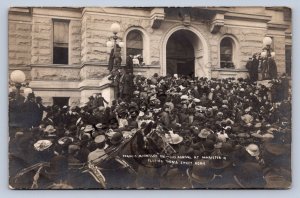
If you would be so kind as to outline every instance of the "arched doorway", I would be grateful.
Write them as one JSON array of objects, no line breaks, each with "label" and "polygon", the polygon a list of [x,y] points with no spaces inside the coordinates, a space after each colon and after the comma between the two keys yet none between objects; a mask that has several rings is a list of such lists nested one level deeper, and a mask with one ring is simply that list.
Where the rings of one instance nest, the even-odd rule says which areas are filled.
[{"label": "arched doorway", "polygon": [[194,77],[195,71],[195,56],[194,47],[191,42],[192,35],[193,33],[187,30],[180,30],[173,33],[168,40],[166,49],[167,69],[167,74],[172,74],[170,75],[176,74],[189,76]]},{"label": "arched doorway", "polygon": [[[166,33],[162,38],[161,47],[161,54],[160,58],[161,64],[161,73],[162,75],[178,73],[179,74],[193,74],[197,77],[211,77],[211,70],[210,53],[206,39],[198,29],[197,27],[191,26],[186,27],[186,26],[181,25],[179,26],[175,26],[169,29]],[[182,54],[176,53],[177,50],[183,52]]]}]

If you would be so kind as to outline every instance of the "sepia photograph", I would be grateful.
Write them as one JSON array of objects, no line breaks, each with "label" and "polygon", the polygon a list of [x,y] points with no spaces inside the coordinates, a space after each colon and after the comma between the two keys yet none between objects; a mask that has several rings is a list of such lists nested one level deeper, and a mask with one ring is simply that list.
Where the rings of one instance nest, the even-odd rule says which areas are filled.
[{"label": "sepia photograph", "polygon": [[260,189],[290,189],[292,184],[291,155],[292,129],[291,117],[292,111],[292,9],[288,7],[270,7],[248,6],[244,7],[10,7],[8,11],[8,100],[9,134],[8,147],[9,175],[8,181],[10,189],[21,190],[62,189]]}]

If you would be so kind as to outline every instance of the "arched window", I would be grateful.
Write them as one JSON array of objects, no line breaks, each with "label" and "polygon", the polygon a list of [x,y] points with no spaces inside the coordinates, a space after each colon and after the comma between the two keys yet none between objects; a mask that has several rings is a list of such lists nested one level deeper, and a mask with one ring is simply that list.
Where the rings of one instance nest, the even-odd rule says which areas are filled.
[{"label": "arched window", "polygon": [[141,32],[138,30],[131,30],[128,34],[126,38],[126,56],[133,55],[133,56],[137,56],[138,55],[143,56],[143,37],[142,32]]},{"label": "arched window", "polygon": [[229,37],[226,37],[222,39],[220,45],[220,67],[223,68],[233,68],[235,67],[234,62],[234,43],[233,39]]}]

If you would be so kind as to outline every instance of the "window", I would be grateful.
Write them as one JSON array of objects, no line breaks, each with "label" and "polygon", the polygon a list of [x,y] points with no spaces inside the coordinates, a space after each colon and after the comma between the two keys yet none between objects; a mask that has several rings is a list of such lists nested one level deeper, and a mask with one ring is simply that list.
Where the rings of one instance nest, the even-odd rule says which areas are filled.
[{"label": "window", "polygon": [[132,55],[135,56],[139,55],[143,56],[143,38],[142,33],[138,30],[133,30],[129,32],[126,39],[126,56]]},{"label": "window", "polygon": [[291,76],[291,72],[292,62],[291,57],[292,59],[292,50],[291,52],[292,48],[291,45],[286,45],[285,48],[285,54],[286,70],[286,74],[289,76]]},{"label": "window", "polygon": [[53,64],[68,64],[69,52],[69,21],[61,20],[54,20],[53,23]]},{"label": "window", "polygon": [[234,68],[233,57],[233,40],[231,38],[227,37],[223,38],[220,44],[220,64],[221,68]]},{"label": "window", "polygon": [[62,108],[64,106],[68,106],[69,102],[69,97],[53,97],[53,105],[56,105]]}]

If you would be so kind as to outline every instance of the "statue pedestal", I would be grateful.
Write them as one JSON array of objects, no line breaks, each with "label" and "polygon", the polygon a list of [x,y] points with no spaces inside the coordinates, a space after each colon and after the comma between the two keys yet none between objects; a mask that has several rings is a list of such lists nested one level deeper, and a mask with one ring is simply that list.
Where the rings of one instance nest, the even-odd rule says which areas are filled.
[{"label": "statue pedestal", "polygon": [[110,80],[108,80],[108,77],[104,77],[106,78],[103,78],[99,84],[99,87],[101,91],[102,95],[106,101],[110,102],[109,103],[108,105],[110,106],[112,105],[112,101],[115,100],[114,86],[112,85]]},{"label": "statue pedestal", "polygon": [[82,81],[79,85],[80,93],[81,93],[81,97],[80,101],[81,105],[82,105],[86,104],[89,100],[88,98],[94,94],[97,93],[101,93],[105,100],[109,102],[109,105],[111,105],[113,100],[114,100],[114,88],[111,84],[111,81],[109,80],[107,75],[106,77],[104,77],[100,80],[86,80]]}]

